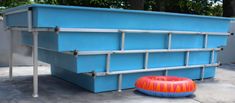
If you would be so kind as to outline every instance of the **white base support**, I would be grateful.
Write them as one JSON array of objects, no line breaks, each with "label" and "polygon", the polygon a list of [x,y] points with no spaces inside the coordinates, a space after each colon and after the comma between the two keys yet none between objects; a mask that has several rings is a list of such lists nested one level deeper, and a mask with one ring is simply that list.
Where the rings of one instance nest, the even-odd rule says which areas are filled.
[{"label": "white base support", "polygon": [[9,80],[13,80],[13,54],[14,50],[13,52],[14,48],[13,46],[14,46],[13,42],[13,38],[14,32],[13,30],[10,30],[10,34],[11,32],[10,37],[10,51],[9,64]]},{"label": "white base support", "polygon": [[122,74],[119,74],[118,77],[118,92],[122,92]]},{"label": "white base support", "polygon": [[38,97],[38,32],[33,32],[33,46],[34,44],[33,49],[33,97]]}]

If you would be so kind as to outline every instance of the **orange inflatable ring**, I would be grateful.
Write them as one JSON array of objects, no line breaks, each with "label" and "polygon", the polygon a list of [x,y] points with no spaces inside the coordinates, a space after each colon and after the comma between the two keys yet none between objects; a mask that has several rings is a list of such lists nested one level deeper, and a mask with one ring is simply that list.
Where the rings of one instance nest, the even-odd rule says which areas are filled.
[{"label": "orange inflatable ring", "polygon": [[195,82],[190,79],[186,78],[179,77],[173,76],[146,76],[138,79],[135,84],[137,90],[145,94],[153,96],[168,97],[182,97],[192,95],[195,90],[196,90],[196,86]]}]

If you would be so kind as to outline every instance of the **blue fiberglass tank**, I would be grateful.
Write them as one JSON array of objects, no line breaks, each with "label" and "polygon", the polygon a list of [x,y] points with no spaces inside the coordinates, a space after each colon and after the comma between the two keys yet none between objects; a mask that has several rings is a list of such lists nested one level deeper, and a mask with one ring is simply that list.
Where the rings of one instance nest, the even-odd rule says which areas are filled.
[{"label": "blue fiberglass tank", "polygon": [[[107,29],[123,29],[156,30],[184,31],[205,32],[228,32],[229,25],[230,19],[226,18],[215,17],[211,17],[192,15],[178,14],[174,13],[152,12],[143,11],[123,10],[114,9],[92,8],[82,7],[64,6],[60,6],[44,5],[34,4],[10,9],[5,12],[8,12],[20,9],[26,9],[31,7],[33,12],[33,21],[32,25],[36,28],[53,28],[57,26],[61,28],[84,28]],[[74,50],[85,51],[116,50],[120,50],[120,44],[121,32],[116,32],[112,33],[108,32],[104,33],[91,32],[59,32],[59,35],[53,32],[39,32],[39,47],[45,48],[50,50],[61,51],[70,51]],[[146,33],[126,33],[125,50],[148,49],[166,49],[167,36],[166,33],[161,33],[158,35]],[[172,48],[180,49],[187,48],[203,48],[203,35],[172,35]],[[22,27],[27,27],[28,23],[27,11],[15,14],[6,16],[6,22],[7,26]],[[208,48],[214,48],[226,44],[226,36],[220,36],[210,35],[208,38]],[[32,40],[28,39],[24,41],[29,44]]]},{"label": "blue fiberglass tank", "polygon": [[[4,13],[12,12],[23,9],[32,10],[32,24],[33,28],[52,28],[58,29],[58,32],[50,31],[39,31],[39,59],[43,61],[51,64],[52,74],[65,80],[69,81],[93,92],[101,92],[122,89],[133,88],[135,81],[138,77],[149,75],[171,75],[191,78],[192,79],[201,79],[214,77],[215,73],[215,69],[218,65],[217,56],[221,46],[225,46],[227,42],[228,32],[231,19],[227,18],[191,15],[172,13],[157,12],[109,9],[66,6],[44,5],[36,4],[18,7],[6,10]],[[6,26],[11,27],[28,28],[28,12],[23,12],[6,15]],[[32,45],[32,33],[27,31],[21,32],[23,38],[22,43],[26,45]],[[100,30],[105,30],[109,32],[97,32]],[[122,74],[122,81],[120,82],[120,74]],[[77,50],[75,56],[73,50]],[[84,33],[83,29],[89,30]],[[166,32],[155,32],[157,31],[168,31]],[[123,40],[123,31],[125,35]],[[227,35],[218,35],[222,33]],[[146,31],[144,32],[136,32],[138,31]]]}]

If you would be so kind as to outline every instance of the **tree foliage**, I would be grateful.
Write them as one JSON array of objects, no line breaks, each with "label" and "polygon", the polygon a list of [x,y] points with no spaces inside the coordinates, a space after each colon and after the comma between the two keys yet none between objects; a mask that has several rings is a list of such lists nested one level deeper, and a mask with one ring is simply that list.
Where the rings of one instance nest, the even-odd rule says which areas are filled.
[{"label": "tree foliage", "polygon": [[[83,6],[95,7],[108,8],[113,8],[132,9],[140,9],[154,11],[164,11],[168,12],[185,13],[192,14],[207,15],[222,16],[223,9],[222,7],[222,3],[218,3],[223,1],[221,0],[34,0],[35,2],[33,3],[49,4],[64,5]],[[0,7],[5,7],[7,8],[25,4],[31,4],[30,0],[0,0]],[[140,4],[137,3],[142,3]],[[141,6],[139,7],[136,6]]]}]

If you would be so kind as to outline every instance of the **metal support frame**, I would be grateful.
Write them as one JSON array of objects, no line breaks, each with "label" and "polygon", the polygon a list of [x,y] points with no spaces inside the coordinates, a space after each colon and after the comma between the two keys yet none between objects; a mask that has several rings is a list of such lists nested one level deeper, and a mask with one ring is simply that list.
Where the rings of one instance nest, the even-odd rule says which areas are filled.
[{"label": "metal support frame", "polygon": [[28,19],[27,23],[28,21],[28,31],[31,32],[32,30],[32,10],[29,9],[27,12]]},{"label": "metal support frame", "polygon": [[7,30],[8,29],[6,25],[7,23],[6,19],[6,15],[4,13],[3,15],[3,20],[4,30]]},{"label": "metal support frame", "polygon": [[220,65],[219,63],[214,63],[214,64],[198,65],[184,66],[168,67],[160,68],[156,68],[140,69],[127,70],[123,71],[116,71],[107,73],[105,72],[99,72],[95,73],[96,76],[100,76],[111,75],[126,74],[136,73],[145,72],[161,71],[163,71],[168,70],[166,71],[173,70],[185,69],[188,68],[186,69],[193,68],[191,69],[195,68],[210,67],[216,67]]},{"label": "metal support frame", "polygon": [[34,31],[33,34],[33,97],[38,97],[38,32]]},{"label": "metal support frame", "polygon": [[201,69],[201,74],[200,72],[201,77],[201,81],[205,80],[204,79],[204,74],[206,66],[202,66]]},{"label": "metal support frame", "polygon": [[168,70],[166,69],[164,73],[165,76],[168,76]]},{"label": "metal support frame", "polygon": [[172,33],[169,33],[168,36],[168,49],[171,49],[172,35]]},{"label": "metal support frame", "polygon": [[122,52],[125,48],[125,32],[122,32],[121,39],[121,50]]},{"label": "metal support frame", "polygon": [[147,52],[146,51],[145,56],[144,69],[148,69],[148,64],[149,56],[149,52]]},{"label": "metal support frame", "polygon": [[[131,33],[146,33],[163,34],[169,34],[169,33],[174,34],[178,34],[193,35],[191,34],[196,35],[215,35],[228,36],[232,34],[225,32],[196,32],[180,31],[174,31],[158,30],[136,30],[120,29],[100,29],[84,28],[59,28],[59,31],[57,32],[93,32],[100,33],[98,32],[105,33],[116,33],[120,32]],[[55,28],[31,28],[35,31],[48,31],[55,32]],[[24,31],[28,31],[28,28],[18,27],[10,27],[13,29]]]},{"label": "metal support frame", "polygon": [[215,51],[214,48],[211,53],[211,64],[215,63],[214,62],[214,59]]},{"label": "metal support frame", "polygon": [[12,30],[10,30],[10,50],[9,63],[9,79],[12,80],[13,80],[13,57],[14,49],[14,45],[13,41],[14,31]]},{"label": "metal support frame", "polygon": [[208,44],[208,34],[205,34],[204,39],[204,48],[207,48]]},{"label": "metal support frame", "polygon": [[[120,54],[135,53],[147,53],[145,52],[151,53],[166,52],[185,52],[190,51],[188,52],[197,51],[211,51],[213,50],[218,51],[222,49],[218,48],[213,48],[215,49],[207,48],[203,49],[205,48],[201,49],[169,49],[171,50],[165,49],[158,49],[142,50],[127,50],[119,51],[121,50],[107,51],[80,51],[79,50],[78,55],[93,55],[106,54],[110,53],[111,54]],[[69,51],[68,53],[70,53]]]},{"label": "metal support frame", "polygon": [[109,73],[110,71],[110,65],[111,55],[112,54],[108,53],[106,59],[106,73]]},{"label": "metal support frame", "polygon": [[189,64],[190,55],[190,51],[186,51],[185,64],[185,66],[188,66]]},{"label": "metal support frame", "polygon": [[122,74],[118,74],[118,92],[122,92]]}]

